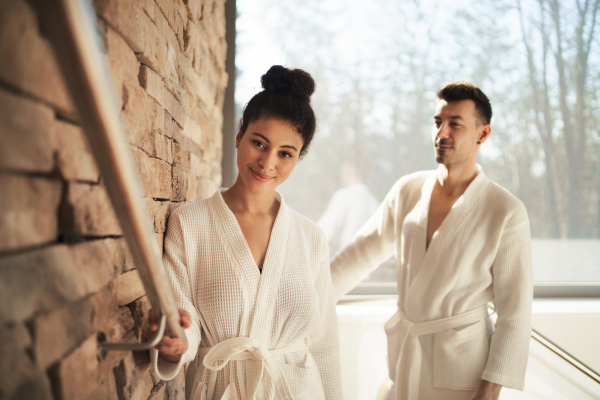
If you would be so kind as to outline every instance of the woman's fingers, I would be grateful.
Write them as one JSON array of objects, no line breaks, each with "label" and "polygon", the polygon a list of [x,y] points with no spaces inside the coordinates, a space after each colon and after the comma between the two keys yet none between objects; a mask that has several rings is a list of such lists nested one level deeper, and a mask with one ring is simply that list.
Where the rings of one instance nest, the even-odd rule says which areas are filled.
[{"label": "woman's fingers", "polygon": [[190,327],[192,322],[192,318],[190,314],[185,310],[181,308],[179,308],[180,321],[180,325],[185,329],[189,328]]},{"label": "woman's fingers", "polygon": [[164,336],[161,340],[155,347],[159,352],[164,354],[171,355],[179,355],[185,353],[188,347],[188,344],[180,339],[176,338],[171,338]]}]

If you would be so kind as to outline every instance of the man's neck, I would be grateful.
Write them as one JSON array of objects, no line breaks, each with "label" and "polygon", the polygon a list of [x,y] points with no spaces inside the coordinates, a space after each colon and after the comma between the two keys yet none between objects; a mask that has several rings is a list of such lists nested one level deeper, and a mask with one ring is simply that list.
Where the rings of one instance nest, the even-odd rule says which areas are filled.
[{"label": "man's neck", "polygon": [[441,188],[444,195],[448,197],[459,197],[465,192],[470,183],[474,180],[478,173],[477,167],[475,163],[468,163],[470,164],[448,165],[441,164],[438,168],[437,173],[437,182]]}]

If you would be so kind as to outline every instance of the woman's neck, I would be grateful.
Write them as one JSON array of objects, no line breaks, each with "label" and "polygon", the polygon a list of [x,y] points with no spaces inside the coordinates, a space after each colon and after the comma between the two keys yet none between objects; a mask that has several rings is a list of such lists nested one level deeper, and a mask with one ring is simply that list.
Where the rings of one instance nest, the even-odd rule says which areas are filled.
[{"label": "woman's neck", "polygon": [[227,205],[234,214],[259,215],[269,214],[270,215],[276,215],[279,209],[279,201],[276,200],[275,194],[275,190],[259,193],[250,192],[238,179],[231,187],[222,193],[223,199]]}]

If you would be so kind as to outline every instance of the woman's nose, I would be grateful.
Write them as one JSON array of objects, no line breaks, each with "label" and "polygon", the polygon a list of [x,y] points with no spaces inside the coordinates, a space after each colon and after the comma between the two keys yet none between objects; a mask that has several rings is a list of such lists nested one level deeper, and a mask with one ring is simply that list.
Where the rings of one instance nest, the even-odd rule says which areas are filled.
[{"label": "woman's nose", "polygon": [[268,171],[274,168],[277,159],[276,158],[277,155],[276,152],[267,152],[259,161],[259,165],[261,166],[263,170]]}]

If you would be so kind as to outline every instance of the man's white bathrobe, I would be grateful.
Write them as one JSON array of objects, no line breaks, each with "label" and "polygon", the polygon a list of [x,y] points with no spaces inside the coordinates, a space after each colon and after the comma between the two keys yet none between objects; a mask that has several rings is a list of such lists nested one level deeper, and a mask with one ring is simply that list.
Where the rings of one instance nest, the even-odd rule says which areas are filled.
[{"label": "man's white bathrobe", "polygon": [[[523,390],[531,330],[532,267],[529,223],[524,205],[513,195],[487,178],[478,165],[479,173],[454,205],[426,248],[426,239],[430,198],[436,178],[436,171],[425,171],[403,177],[394,186],[376,212],[357,234],[354,242],[339,253],[331,265],[334,289],[337,299],[360,282],[367,274],[392,255],[396,256],[397,283],[399,292],[398,311],[385,327],[388,338],[388,362],[396,400],[441,399],[471,399],[482,379],[512,388]],[[493,333],[486,305],[489,301],[494,303],[498,319]]]},{"label": "man's white bathrobe", "polygon": [[155,349],[151,354],[157,373],[164,380],[172,379],[184,364],[189,363],[186,373],[186,399],[237,399],[241,400],[294,399],[328,400],[341,399],[338,327],[330,275],[328,247],[324,234],[316,224],[287,207],[282,197],[277,195],[281,204],[274,224],[261,275],[237,221],[218,191],[210,198],[177,208],[170,216],[164,246],[164,262],[179,306],[192,314],[192,327],[186,330],[189,348],[177,365],[159,358]]}]

